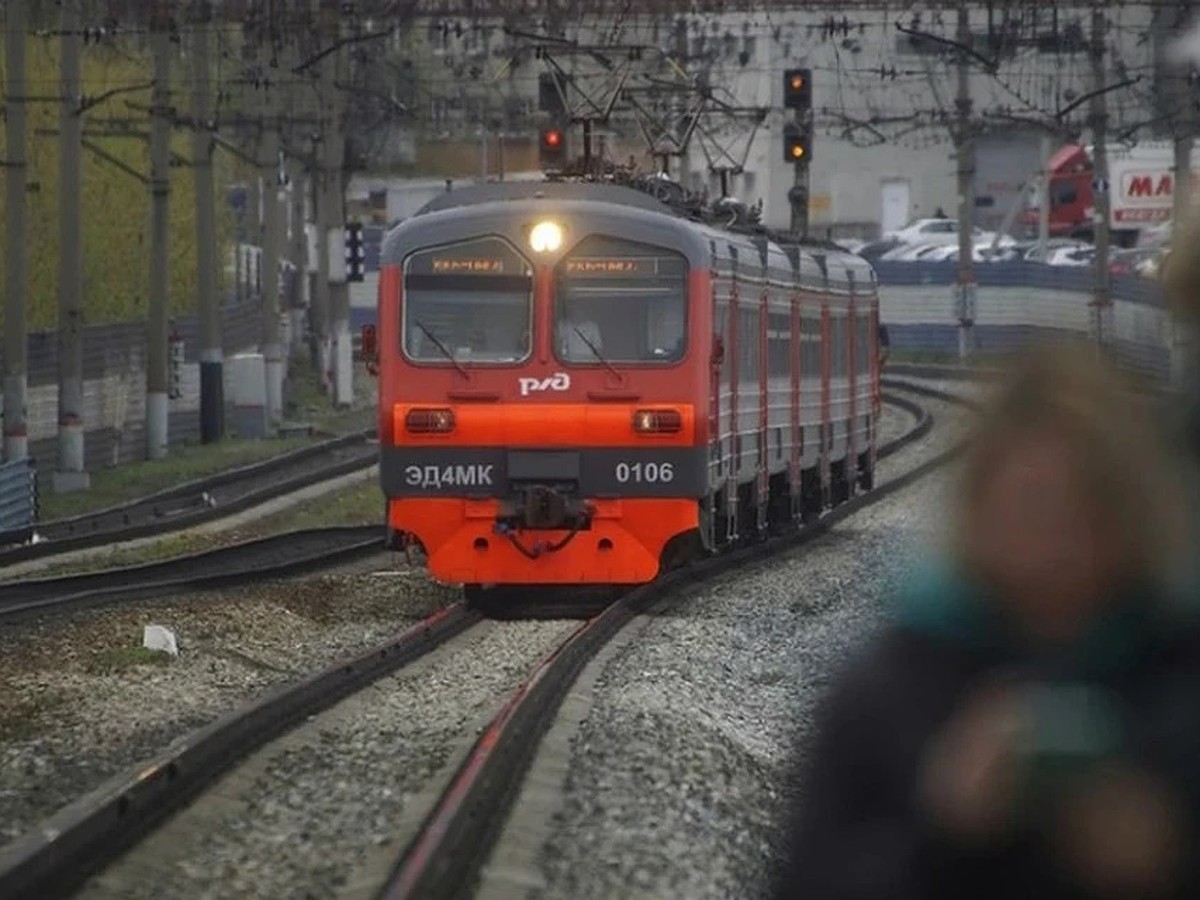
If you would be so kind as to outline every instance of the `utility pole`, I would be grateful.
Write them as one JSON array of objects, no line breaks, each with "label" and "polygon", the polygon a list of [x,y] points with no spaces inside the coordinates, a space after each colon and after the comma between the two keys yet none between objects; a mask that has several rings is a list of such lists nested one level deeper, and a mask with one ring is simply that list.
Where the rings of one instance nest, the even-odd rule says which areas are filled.
[{"label": "utility pole", "polygon": [[[349,328],[350,307],[345,258],[345,188],[343,177],[345,150],[344,116],[345,94],[337,85],[347,56],[341,48],[331,54],[322,70],[326,89],[326,107],[330,120],[323,147],[326,162],[324,207],[325,223],[325,244],[329,259],[328,270],[329,307],[332,336],[332,403],[339,407],[351,405],[353,398],[353,356]],[[341,38],[340,17],[336,0],[325,0],[322,35],[331,46]]]},{"label": "utility pole", "polygon": [[216,276],[217,270],[216,208],[213,167],[214,141],[212,137],[213,106],[209,48],[212,13],[210,0],[196,0],[195,30],[192,49],[193,77],[193,148],[196,203],[197,279],[197,304],[200,322],[200,430],[202,443],[218,442],[224,435],[223,346]]},{"label": "utility pole", "polygon": [[1093,190],[1095,200],[1094,223],[1095,256],[1094,261],[1094,287],[1092,305],[1093,334],[1099,347],[1106,341],[1106,322],[1111,313],[1109,259],[1110,243],[1110,186],[1106,144],[1107,138],[1107,103],[1104,89],[1106,20],[1104,3],[1097,0],[1092,11],[1090,56],[1093,95],[1090,101],[1090,124],[1093,140],[1094,185]]},{"label": "utility pole", "polygon": [[289,180],[291,185],[291,226],[292,230],[290,253],[295,275],[289,300],[291,320],[291,344],[289,356],[299,352],[303,345],[305,313],[308,302],[309,289],[307,232],[308,208],[308,188],[309,178],[303,162],[292,158],[288,163]]},{"label": "utility pole", "polygon": [[282,418],[283,352],[280,339],[279,272],[282,238],[282,209],[279,196],[282,175],[280,128],[273,74],[268,63],[273,51],[267,44],[269,23],[264,20],[259,38],[258,57],[258,86],[260,104],[259,176],[263,208],[262,251],[261,257],[263,293],[262,300],[262,349],[265,361],[267,418],[270,427],[278,426]]},{"label": "utility pole", "polygon": [[[290,346],[284,350],[287,359],[302,351],[304,344],[305,311],[308,303],[309,290],[307,224],[309,202],[308,185],[309,179],[305,163],[298,157],[298,153],[294,148],[286,161],[287,173],[291,193],[289,217],[291,233],[288,255],[294,267],[294,278],[288,300],[290,320]],[[306,88],[290,85],[288,91],[287,109],[292,122],[288,134],[289,143],[293,148],[300,146],[303,136],[311,132],[311,127],[303,122],[307,119]],[[303,60],[304,39],[297,34],[288,44],[288,72]]]},{"label": "utility pole", "polygon": [[959,324],[959,359],[965,361],[971,356],[973,337],[972,331],[976,309],[976,287],[973,262],[974,240],[974,193],[973,182],[975,161],[973,127],[971,119],[973,107],[970,89],[970,73],[966,49],[971,43],[969,8],[965,3],[958,8],[957,41],[961,47],[957,61],[958,89],[956,101],[956,134],[959,258],[955,291],[956,313]]},{"label": "utility pole", "polygon": [[150,310],[148,326],[146,422],[147,458],[154,459],[165,457],[168,451],[168,315],[169,293],[168,268],[168,217],[171,114],[169,80],[171,48],[169,28],[169,10],[165,0],[157,0],[152,19],[152,47],[154,82],[152,94],[151,169],[150,185],[151,199]]},{"label": "utility pole", "polygon": [[[318,89],[318,108],[322,114],[319,130],[320,139],[315,148],[316,169],[313,187],[316,240],[316,276],[313,283],[310,315],[319,383],[324,392],[330,392],[329,377],[332,371],[330,355],[329,325],[330,321],[330,255],[328,251],[328,231],[333,217],[330,182],[336,179],[340,185],[340,173],[330,172],[329,147],[335,139],[332,106],[334,102],[336,74],[331,56],[326,56],[317,66],[319,77]],[[330,20],[324,0],[311,0],[317,26],[315,30],[321,43],[336,37],[336,17]]]},{"label": "utility pole", "polygon": [[[1188,68],[1182,66],[1170,79],[1171,94],[1170,107],[1176,110],[1173,139],[1174,160],[1173,195],[1173,221],[1180,224],[1185,218],[1191,194],[1191,161],[1195,132],[1196,115]],[[1190,0],[1176,0],[1175,17],[1173,33],[1178,34],[1191,24],[1191,15],[1193,4]],[[1156,11],[1158,15],[1166,15],[1166,9]]]},{"label": "utility pole", "polygon": [[58,344],[59,391],[58,398],[58,461],[52,481],[55,492],[82,490],[90,486],[84,463],[82,320],[83,314],[83,268],[81,182],[82,150],[82,13],[77,3],[62,4],[61,73],[59,203],[60,253]]},{"label": "utility pole", "polygon": [[1041,141],[1041,150],[1042,170],[1040,178],[1041,187],[1039,208],[1038,239],[1039,260],[1045,261],[1048,251],[1051,201],[1052,177],[1050,166],[1053,149],[1051,134],[1047,131],[1042,134]]},{"label": "utility pole", "polygon": [[27,0],[9,0],[5,21],[6,37],[6,260],[4,348],[5,367],[3,389],[3,459],[10,461],[28,458],[28,447],[26,417],[27,395],[27,328],[25,304],[27,263],[26,254],[26,70],[25,55],[28,18]]}]

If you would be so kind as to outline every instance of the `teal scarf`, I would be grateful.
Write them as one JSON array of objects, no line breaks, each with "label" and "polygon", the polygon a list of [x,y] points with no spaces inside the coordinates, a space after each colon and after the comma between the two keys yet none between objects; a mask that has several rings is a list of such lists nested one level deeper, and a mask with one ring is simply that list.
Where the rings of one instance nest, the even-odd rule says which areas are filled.
[{"label": "teal scarf", "polygon": [[[957,566],[938,560],[915,575],[893,598],[892,619],[898,626],[965,649],[997,654],[1014,661],[1038,658],[1045,649],[1030,643],[1004,615],[1001,604],[989,598],[985,589]],[[1066,646],[1049,648],[1055,657],[1082,677],[1101,677],[1127,671],[1135,665],[1166,627],[1163,589],[1150,585],[1138,585],[1122,592],[1079,637]]]}]

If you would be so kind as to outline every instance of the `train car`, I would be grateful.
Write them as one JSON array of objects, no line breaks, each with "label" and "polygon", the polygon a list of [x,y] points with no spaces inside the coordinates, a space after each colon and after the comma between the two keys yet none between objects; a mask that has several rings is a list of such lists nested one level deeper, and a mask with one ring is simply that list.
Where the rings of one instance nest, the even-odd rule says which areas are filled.
[{"label": "train car", "polygon": [[497,584],[641,584],[694,553],[715,553],[813,517],[872,484],[879,401],[876,284],[867,262],[837,249],[781,244],[754,230],[744,233],[689,219],[643,191],[615,185],[549,182],[485,185],[447,193],[389,232],[382,249],[377,332],[381,477],[391,538],[422,547],[432,576],[474,590]]}]

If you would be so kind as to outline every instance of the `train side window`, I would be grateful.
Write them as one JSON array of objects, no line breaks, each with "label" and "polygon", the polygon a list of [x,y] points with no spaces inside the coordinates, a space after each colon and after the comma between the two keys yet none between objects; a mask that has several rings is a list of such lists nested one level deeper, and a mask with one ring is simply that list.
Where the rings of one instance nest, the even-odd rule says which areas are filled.
[{"label": "train side window", "polygon": [[526,359],[531,351],[533,283],[531,266],[511,245],[499,238],[484,238],[418,251],[405,260],[402,308],[403,349],[407,357],[415,362],[435,364],[515,363]]},{"label": "train side window", "polygon": [[557,357],[565,363],[591,365],[610,363],[669,363],[681,360],[686,350],[687,316],[687,262],[682,256],[669,250],[601,236],[585,238],[557,267],[554,312],[554,349]]},{"label": "train side window", "polygon": [[801,363],[802,375],[806,377],[811,376],[819,377],[821,370],[821,324],[818,317],[819,313],[816,309],[806,309],[802,311],[801,336],[802,343],[801,352]]},{"label": "train side window", "polygon": [[845,332],[846,318],[839,312],[833,314],[831,318],[832,368],[832,377],[842,377],[846,375],[846,353]]},{"label": "train side window", "polygon": [[869,373],[869,349],[868,332],[871,319],[860,311],[855,319],[855,364],[856,374],[862,375]]},{"label": "train side window", "polygon": [[791,321],[789,315],[780,313],[772,313],[769,320],[768,331],[768,374],[775,376],[786,375],[790,373]]}]

